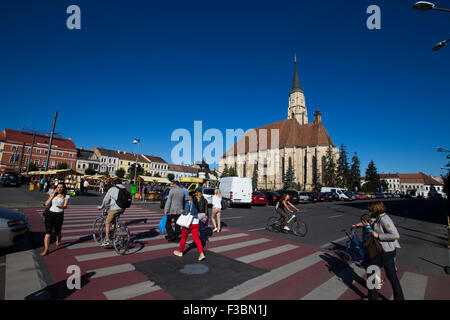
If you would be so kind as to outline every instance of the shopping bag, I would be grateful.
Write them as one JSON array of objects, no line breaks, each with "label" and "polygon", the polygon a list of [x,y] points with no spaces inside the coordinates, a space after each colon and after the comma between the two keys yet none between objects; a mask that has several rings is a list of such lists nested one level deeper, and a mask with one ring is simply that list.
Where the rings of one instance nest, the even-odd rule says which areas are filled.
[{"label": "shopping bag", "polygon": [[167,220],[167,215],[164,215],[161,220],[159,224],[159,227],[158,227],[161,234],[163,234],[166,226]]},{"label": "shopping bag", "polygon": [[186,215],[179,215],[181,216],[177,219],[176,223],[180,226],[185,228],[189,228],[193,220],[193,216],[190,214]]}]

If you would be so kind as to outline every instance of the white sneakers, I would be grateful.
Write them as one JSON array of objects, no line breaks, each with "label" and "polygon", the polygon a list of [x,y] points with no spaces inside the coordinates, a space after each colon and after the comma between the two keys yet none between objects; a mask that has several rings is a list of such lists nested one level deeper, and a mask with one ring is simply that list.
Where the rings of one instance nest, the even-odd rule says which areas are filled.
[{"label": "white sneakers", "polygon": [[290,231],[290,228],[286,226],[285,225],[284,230]]},{"label": "white sneakers", "polygon": [[180,257],[183,256],[183,253],[176,250],[172,252],[175,253],[173,254]]},{"label": "white sneakers", "polygon": [[204,253],[201,253],[198,259],[198,261],[200,261],[204,259],[205,259],[205,257]]}]

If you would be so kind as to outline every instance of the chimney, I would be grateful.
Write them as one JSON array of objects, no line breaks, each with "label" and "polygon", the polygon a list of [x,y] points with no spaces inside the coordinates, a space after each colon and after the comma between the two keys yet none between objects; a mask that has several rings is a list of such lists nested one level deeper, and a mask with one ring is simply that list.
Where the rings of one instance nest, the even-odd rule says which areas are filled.
[{"label": "chimney", "polygon": [[313,121],[316,123],[320,123],[321,121],[321,114],[319,110],[317,109],[315,114],[314,117],[315,120]]},{"label": "chimney", "polygon": [[71,141],[72,140],[71,137],[67,137],[69,138],[67,139]]},{"label": "chimney", "polygon": [[82,146],[79,147],[80,150],[84,150],[84,147]]},{"label": "chimney", "polygon": [[120,150],[116,151],[120,154],[121,151]]}]

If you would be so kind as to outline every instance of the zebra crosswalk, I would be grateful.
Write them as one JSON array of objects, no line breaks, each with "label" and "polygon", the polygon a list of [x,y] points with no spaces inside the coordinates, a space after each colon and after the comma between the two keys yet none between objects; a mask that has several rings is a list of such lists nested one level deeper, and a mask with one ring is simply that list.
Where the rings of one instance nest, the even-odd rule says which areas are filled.
[{"label": "zebra crosswalk", "polygon": [[[207,299],[216,300],[264,299],[317,300],[359,299],[368,292],[365,288],[366,271],[354,263],[349,265],[337,257],[334,252],[327,249],[247,231],[226,227],[219,233],[214,233],[209,237],[205,249],[206,260],[199,263],[210,269],[215,268],[214,260],[208,261],[208,255],[221,255],[237,263],[242,263],[262,271],[259,275],[249,278],[208,297]],[[55,283],[67,279],[66,269],[70,264],[79,266],[83,275],[88,275],[88,282],[79,290],[70,295],[66,299],[100,299],[115,300],[138,299],[175,299],[160,277],[154,279],[138,271],[136,264],[174,256],[173,251],[180,246],[176,243],[168,243],[156,228],[162,216],[162,211],[133,206],[121,217],[121,221],[127,223],[132,234],[133,244],[128,253],[122,256],[116,254],[115,250],[102,247],[92,239],[92,224],[100,214],[94,206],[72,206],[65,211],[63,232],[63,246],[44,258]],[[428,299],[435,299],[437,295],[433,290],[433,283],[450,282],[447,278],[435,279],[430,276],[399,266],[399,276],[407,299],[421,300]],[[43,231],[42,219],[39,214],[43,209],[30,209],[28,213],[34,231]],[[388,298],[392,298],[392,292],[388,283],[383,286],[380,293]],[[197,255],[195,248],[185,255]],[[450,299],[449,292],[442,299]],[[193,239],[189,235],[188,244]]]}]

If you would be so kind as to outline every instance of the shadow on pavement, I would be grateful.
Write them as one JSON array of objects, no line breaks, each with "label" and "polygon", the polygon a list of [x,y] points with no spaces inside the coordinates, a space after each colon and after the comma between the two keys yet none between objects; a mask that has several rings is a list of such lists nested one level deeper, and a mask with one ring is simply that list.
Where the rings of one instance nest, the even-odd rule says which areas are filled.
[{"label": "shadow on pavement", "polygon": [[[61,281],[46,287],[29,295],[24,298],[26,300],[64,300],[78,289],[69,289],[68,287],[67,280]],[[89,279],[95,274],[95,272],[91,272],[81,276],[80,281],[80,289],[87,285],[89,283]]]},{"label": "shadow on pavement", "polygon": [[[392,216],[396,216],[428,222],[447,225],[447,217],[450,210],[450,201],[441,199],[432,200],[424,199],[404,199],[400,200],[386,199],[378,199],[384,203],[387,209],[387,213]],[[362,202],[354,201],[352,202],[335,203],[336,205],[341,206],[353,207],[358,209],[367,210],[369,202]]]}]

